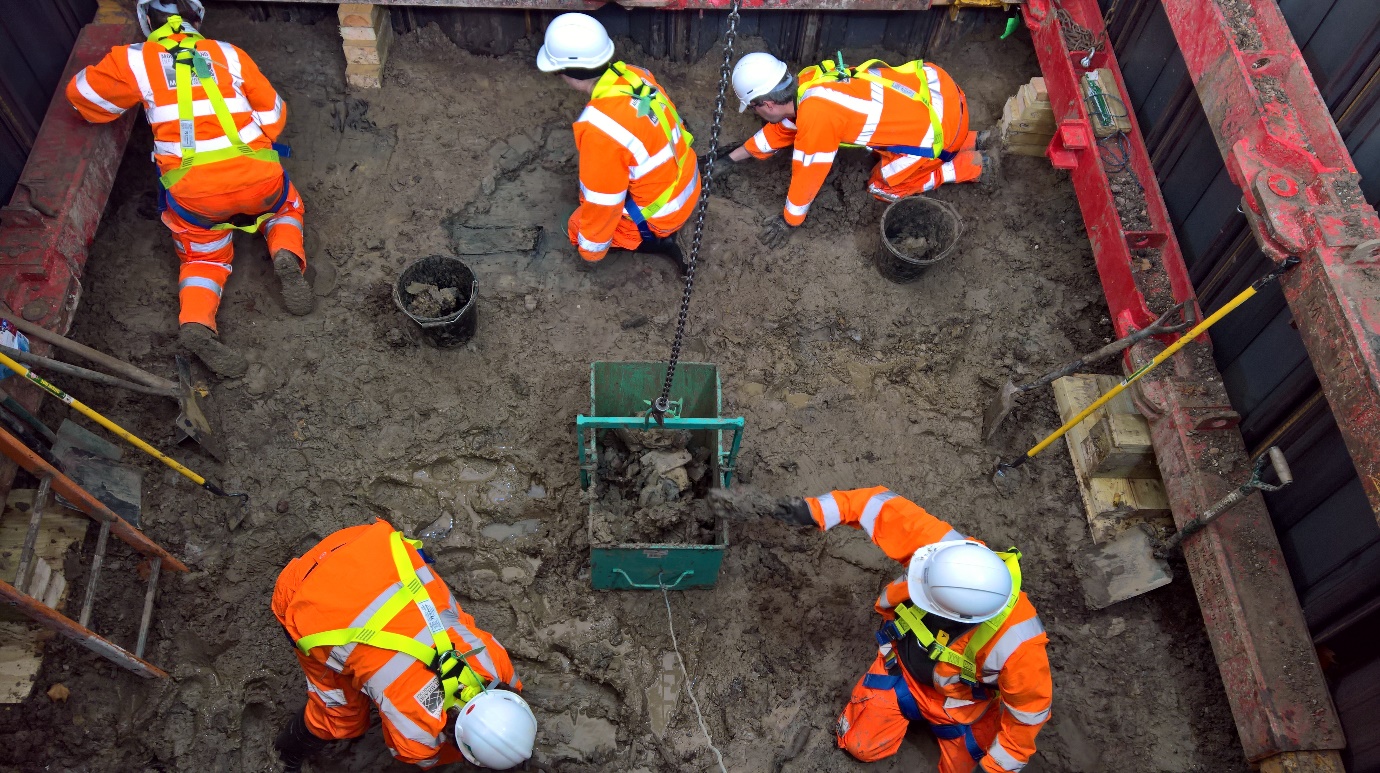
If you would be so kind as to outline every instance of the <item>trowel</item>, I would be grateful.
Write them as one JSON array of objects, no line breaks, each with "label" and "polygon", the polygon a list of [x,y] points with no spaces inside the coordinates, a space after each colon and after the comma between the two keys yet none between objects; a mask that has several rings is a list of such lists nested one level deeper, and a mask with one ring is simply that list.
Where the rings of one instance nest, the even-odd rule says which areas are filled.
[{"label": "trowel", "polygon": [[[1280,448],[1271,446],[1256,462],[1249,479],[1157,546],[1148,526],[1141,524],[1103,545],[1083,551],[1076,562],[1086,602],[1090,608],[1100,609],[1158,588],[1172,581],[1172,574],[1165,558],[1186,539],[1202,530],[1223,514],[1244,500],[1256,489],[1272,493],[1292,483],[1292,473]],[[1276,486],[1265,483],[1262,479],[1267,463],[1272,467],[1279,482]]]},{"label": "trowel", "polygon": [[1092,364],[1108,359],[1144,339],[1154,336],[1180,332],[1188,328],[1193,322],[1191,308],[1187,310],[1182,322],[1172,325],[1166,324],[1167,320],[1184,310],[1188,301],[1175,305],[1149,326],[1134,332],[1035,380],[1018,386],[1009,378],[997,395],[984,412],[983,436],[984,442],[990,442],[1003,421],[1015,407],[1016,397],[1021,394],[1048,384],[1061,377],[1071,374]]}]

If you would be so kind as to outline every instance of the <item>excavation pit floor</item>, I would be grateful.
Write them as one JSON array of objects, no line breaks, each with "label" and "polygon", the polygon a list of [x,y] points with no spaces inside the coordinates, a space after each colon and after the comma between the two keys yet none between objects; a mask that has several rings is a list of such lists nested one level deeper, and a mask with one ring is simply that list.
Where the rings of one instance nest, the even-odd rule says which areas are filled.
[{"label": "excavation pit floor", "polygon": [[[411,533],[450,512],[456,528],[427,547],[463,607],[509,648],[541,724],[533,771],[701,771],[713,768],[674,660],[661,593],[590,590],[585,503],[578,484],[573,417],[589,410],[589,362],[665,358],[682,289],[667,259],[620,253],[585,271],[563,235],[578,194],[568,132],[585,98],[532,66],[530,45],[500,59],[464,53],[434,27],[398,36],[381,91],[346,92],[337,24],[257,23],[223,8],[206,30],[249,51],[289,104],[290,173],[305,198],[309,256],[318,266],[316,312],[298,319],[283,312],[261,238],[243,236],[219,318],[223,339],[253,362],[245,378],[214,383],[229,459],[221,466],[185,447],[176,456],[254,498],[248,510],[212,498],[158,465],[146,464],[143,528],[190,565],[191,575],[164,578],[148,655],[173,678],[146,682],[69,643],[53,642],[32,699],[0,710],[0,770],[272,771],[271,738],[305,700],[303,676],[268,606],[278,570],[327,534],[380,516]],[[1182,564],[1172,585],[1100,612],[1084,607],[1071,560],[1090,535],[1063,444],[1039,457],[1016,496],[1003,499],[987,479],[997,456],[1018,453],[1059,424],[1048,392],[1027,396],[990,447],[980,441],[982,409],[1006,378],[1027,379],[1099,346],[1112,334],[1069,180],[1040,159],[1007,158],[996,190],[954,185],[937,191],[966,221],[960,248],[909,286],[885,282],[873,265],[881,206],[864,194],[867,156],[845,149],[803,229],[777,252],[757,246],[758,223],[780,210],[790,169],[782,157],[735,171],[711,200],[684,357],[716,363],[724,379],[724,414],[747,417],[739,478],[776,496],[885,484],[989,545],[1021,547],[1026,588],[1048,628],[1055,689],[1053,713],[1028,771],[1245,771],[1215,662]],[[730,771],[932,771],[937,749],[925,728],[914,728],[897,757],[864,767],[836,748],[831,723],[875,653],[873,598],[900,569],[851,529],[820,535],[761,520],[734,524],[717,588],[670,595],[681,649],[709,729]],[[74,336],[170,377],[176,346],[176,257],[155,211],[147,125],[139,121],[91,254]],[[430,254],[459,254],[479,276],[478,335],[458,349],[435,350],[391,303],[392,286],[403,265]],[[1039,70],[1029,46],[1017,41],[970,40],[930,54],[966,88],[975,129],[998,120],[1004,100]],[[705,144],[718,73],[717,48],[692,67],[647,60],[625,46],[622,57],[653,69]],[[93,627],[127,643],[137,625],[142,588],[128,560],[111,561]],[[70,385],[75,396],[165,446],[173,403]],[[407,770],[391,761],[376,724],[364,739],[332,745],[309,771]],[[730,106],[722,136],[742,142],[759,124]],[[44,696],[58,682],[72,691],[63,703]],[[887,51],[844,51],[849,62]]]}]

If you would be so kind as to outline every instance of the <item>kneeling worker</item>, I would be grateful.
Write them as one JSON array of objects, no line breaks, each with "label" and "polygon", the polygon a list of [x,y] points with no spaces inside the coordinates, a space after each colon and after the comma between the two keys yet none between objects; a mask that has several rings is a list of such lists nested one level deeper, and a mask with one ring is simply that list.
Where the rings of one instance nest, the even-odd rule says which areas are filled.
[{"label": "kneeling worker", "polygon": [[918,60],[895,68],[874,59],[850,69],[830,60],[792,76],[786,64],[769,53],[745,54],[735,67],[731,78],[743,112],[750,106],[768,124],[749,141],[725,155],[734,162],[767,157],[793,144],[792,176],[782,215],[769,221],[759,240],[773,248],[786,243],[792,228],[801,225],[826,178],[840,146],[871,148],[879,155],[867,187],[876,198],[887,201],[931,190],[945,183],[978,181],[986,161],[977,146],[987,138],[970,132],[965,93],[942,68]]},{"label": "kneeling worker", "polygon": [[939,773],[1020,771],[1036,751],[1035,737],[1050,715],[1052,684],[1043,625],[1022,589],[1018,551],[996,552],[958,532],[913,503],[879,486],[780,502],[774,515],[787,522],[826,530],[842,523],[862,530],[892,559],[908,564],[907,572],[884,588],[874,607],[885,620],[877,634],[879,653],[835,723],[838,744],[858,760],[874,761],[896,753],[911,721],[927,721],[940,743]]},{"label": "kneeling worker", "polygon": [[686,130],[671,100],[648,70],[613,61],[614,45],[599,21],[582,13],[568,13],[555,17],[546,30],[544,42],[536,58],[540,71],[558,73],[569,86],[590,95],[590,100],[572,128],[579,159],[580,205],[569,219],[568,236],[586,262],[602,261],[610,247],[669,256],[684,273],[684,257],[673,236],[692,215],[701,192],[692,135]]},{"label": "kneeling worker", "polygon": [[117,46],[98,63],[82,69],[67,86],[66,97],[85,120],[95,123],[113,122],[132,107],[142,104],[154,136],[153,157],[159,168],[159,207],[162,221],[171,231],[179,262],[179,342],[220,376],[237,377],[247,372],[247,359],[217,339],[216,315],[234,255],[234,229],[264,232],[287,312],[298,316],[311,312],[315,297],[304,275],[303,202],[278,159],[281,147],[274,142],[286,125],[286,105],[249,55],[229,43],[207,39],[196,31],[204,13],[200,0],[138,0],[136,10],[146,43]]},{"label": "kneeling worker", "polygon": [[331,740],[360,737],[368,730],[370,702],[380,713],[385,741],[396,759],[426,769],[463,758],[479,767],[502,770],[519,765],[532,756],[537,722],[526,702],[514,692],[522,688],[505,649],[461,609],[416,542],[404,537],[384,521],[339,530],[293,561],[278,575],[271,609],[296,647],[296,655],[307,677],[307,704],[274,741],[288,773],[300,771],[302,763]]}]

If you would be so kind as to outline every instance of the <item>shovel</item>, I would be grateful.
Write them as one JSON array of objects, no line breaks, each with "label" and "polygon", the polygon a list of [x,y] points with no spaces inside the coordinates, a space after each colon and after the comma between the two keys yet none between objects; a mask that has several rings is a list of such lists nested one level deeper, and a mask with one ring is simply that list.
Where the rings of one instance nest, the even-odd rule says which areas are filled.
[{"label": "shovel", "polygon": [[[1157,547],[1148,527],[1141,525],[1131,529],[1104,545],[1084,550],[1078,560],[1078,572],[1088,606],[1098,610],[1170,583],[1173,577],[1165,558],[1185,540],[1202,530],[1223,514],[1244,500],[1256,489],[1268,492],[1280,490],[1292,482],[1292,473],[1280,448],[1271,446],[1256,462],[1250,479],[1189,522]],[[1280,483],[1276,485],[1266,484],[1262,478],[1268,461]]]},{"label": "shovel", "polygon": [[[1089,365],[1108,359],[1144,339],[1153,336],[1180,332],[1188,328],[1193,322],[1191,309],[1186,310],[1187,300],[1176,305],[1159,317],[1153,324],[1106,345],[1098,350],[1028,383],[1016,386],[1010,378],[984,412],[983,440],[989,443],[1001,424],[1014,408],[1017,395],[1046,385],[1057,379],[1078,371]],[[1184,322],[1170,326],[1165,322],[1180,311],[1184,312]]]},{"label": "shovel", "polygon": [[208,391],[192,382],[189,362],[181,354],[176,357],[178,376],[176,383],[152,374],[112,356],[86,346],[0,309],[0,317],[10,322],[27,335],[68,351],[111,370],[122,378],[117,377],[11,349],[5,349],[4,353],[14,359],[61,374],[131,391],[168,397],[177,401],[180,413],[174,421],[178,444],[191,439],[218,461],[224,461],[220,433],[208,409]]}]

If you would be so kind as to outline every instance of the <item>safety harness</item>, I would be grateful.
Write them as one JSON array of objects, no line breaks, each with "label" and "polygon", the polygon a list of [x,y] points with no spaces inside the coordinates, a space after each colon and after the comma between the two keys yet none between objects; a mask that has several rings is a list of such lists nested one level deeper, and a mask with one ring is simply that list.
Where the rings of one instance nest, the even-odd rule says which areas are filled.
[{"label": "safety harness", "polygon": [[[957,154],[945,148],[942,116],[932,103],[923,60],[918,59],[895,68],[879,59],[871,59],[855,67],[845,67],[840,51],[836,60],[827,60],[815,67],[807,68],[798,75],[797,102],[809,88],[824,83],[846,83],[854,78],[879,85],[912,100],[922,103],[928,109],[933,135],[933,143],[928,147],[917,145],[867,146],[895,153],[949,161]],[[882,76],[880,71],[885,68],[894,72],[915,75],[921,82],[922,88],[917,90]],[[846,147],[863,147],[853,143],[840,143]]]},{"label": "safety harness", "polygon": [[641,208],[634,202],[630,190],[625,198],[624,208],[644,239],[656,238],[645,221],[654,216],[672,200],[688,174],[693,175],[699,170],[693,165],[687,165],[675,149],[677,132],[683,135],[687,147],[693,144],[694,138],[686,128],[674,107],[660,90],[645,81],[620,61],[612,63],[597,82],[591,94],[591,100],[617,96],[626,96],[632,98],[638,118],[652,116],[651,120],[660,127],[665,135],[677,167],[677,179],[652,202]]},{"label": "safety harness", "polygon": [[[933,632],[924,623],[925,612],[908,603],[902,602],[895,607],[896,619],[885,623],[875,635],[888,673],[864,675],[863,684],[868,688],[894,691],[901,712],[909,721],[923,720],[919,707],[907,684],[897,653],[899,642],[908,634],[913,634],[927,651],[931,660],[950,664],[960,670],[960,681],[969,686],[977,700],[987,700],[995,689],[980,682],[977,672],[976,659],[981,650],[990,643],[1012,612],[1019,598],[1022,578],[1019,562],[1021,552],[1013,547],[1006,551],[996,553],[1002,560],[1012,578],[1012,587],[1006,605],[993,617],[977,626],[962,654],[949,647],[949,634],[943,631]],[[954,723],[930,724],[937,737],[947,740],[962,738],[974,760],[979,760],[986,753],[975,741],[970,724]]]},{"label": "safety harness", "polygon": [[[274,206],[247,224],[229,222],[215,223],[177,203],[168,191],[194,167],[242,157],[275,164],[291,154],[287,146],[273,142],[271,148],[254,149],[243,141],[212,70],[209,52],[198,52],[197,45],[206,39],[177,15],[172,15],[166,24],[151,33],[148,40],[164,48],[173,56],[179,124],[180,165],[160,176],[160,208],[169,208],[188,221],[210,230],[224,230],[235,229],[254,234],[286,202],[289,190],[288,177],[284,170],[282,192]],[[192,95],[193,75],[204,91],[221,128],[231,147],[197,153],[196,146],[194,100]],[[171,39],[177,33],[186,36],[179,40]]]},{"label": "safety harness", "polygon": [[[440,682],[444,696],[442,712],[468,701],[485,689],[483,679],[468,664],[468,658],[482,651],[482,647],[463,653],[455,650],[434,603],[428,595],[412,564],[404,543],[412,545],[426,560],[419,541],[404,539],[398,531],[390,533],[390,551],[402,586],[362,626],[325,631],[305,636],[294,642],[305,655],[318,646],[336,647],[358,642],[382,649],[407,654],[427,665]],[[434,640],[434,646],[427,646],[407,636],[384,630],[385,626],[410,603],[414,603],[420,611]]]}]

